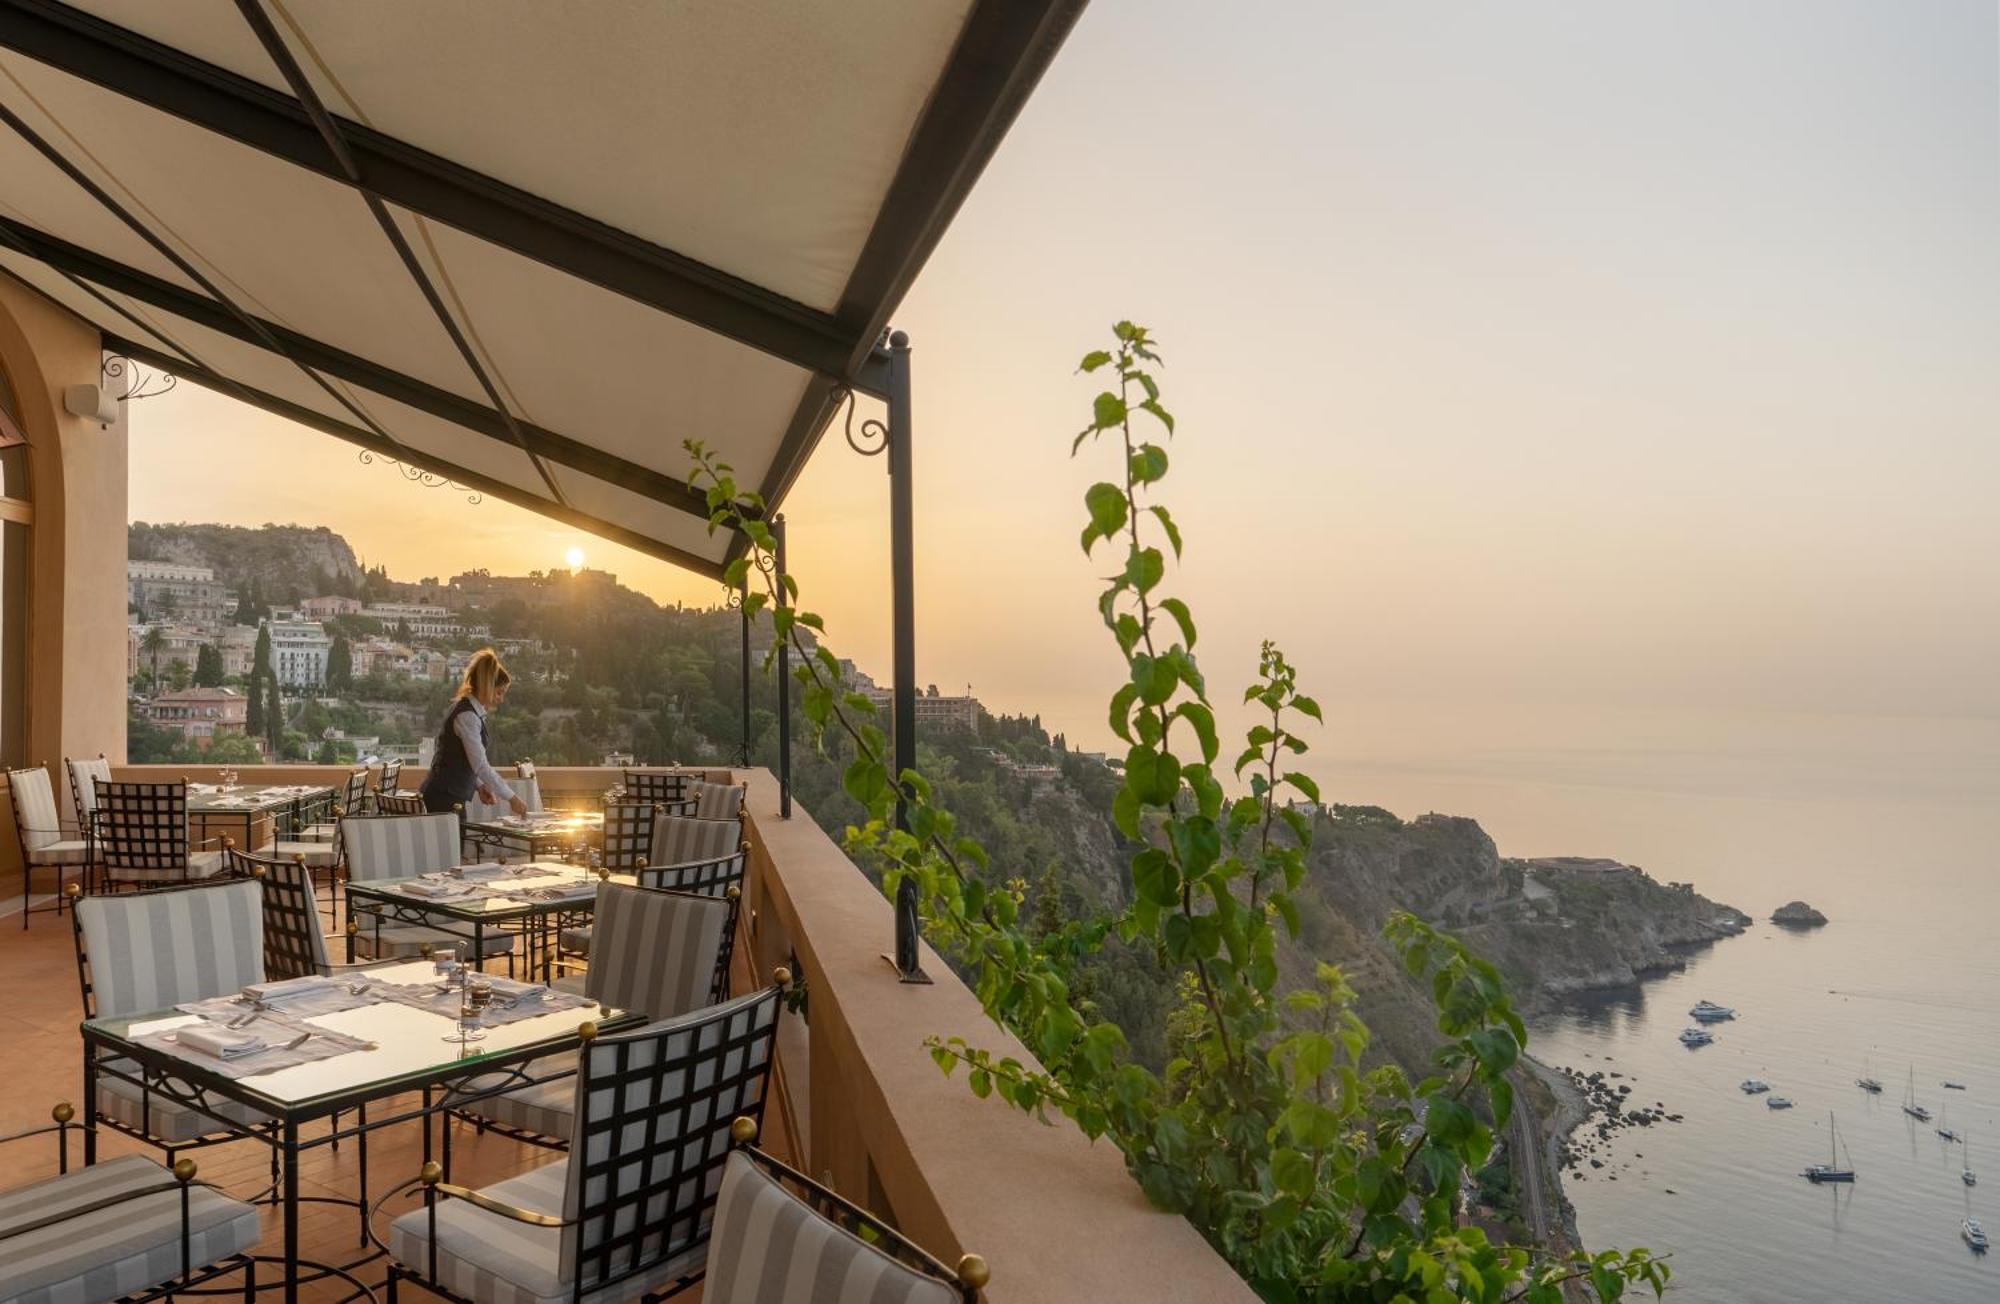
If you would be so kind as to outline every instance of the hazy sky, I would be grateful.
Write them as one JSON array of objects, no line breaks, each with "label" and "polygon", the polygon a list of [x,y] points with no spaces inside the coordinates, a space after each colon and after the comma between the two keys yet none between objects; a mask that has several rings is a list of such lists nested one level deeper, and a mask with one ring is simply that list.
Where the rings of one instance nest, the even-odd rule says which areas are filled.
[{"label": "hazy sky", "polygon": [[[1427,801],[1394,773],[1549,746],[1815,748],[1789,721],[1810,715],[2000,719],[2000,443],[2000,29],[1993,0],[1731,0],[1708,3],[1183,3],[1095,0],[896,320],[916,345],[920,676],[1102,744],[1101,707],[1118,669],[1093,611],[1094,571],[1077,552],[1081,489],[1111,464],[1067,457],[1092,390],[1071,368],[1120,315],[1155,328],[1180,429],[1167,496],[1191,543],[1174,585],[1195,607],[1211,683],[1242,684],[1263,636],[1281,639],[1331,713],[1321,765],[1405,802]],[[555,566],[580,536],[513,509],[407,486],[342,445],[208,395],[184,394],[140,404],[133,417],[133,518],[326,522],[397,576]],[[787,504],[798,574],[843,649],[887,675],[885,476],[833,437]],[[712,600],[713,586],[586,538],[589,559],[663,599]]]}]

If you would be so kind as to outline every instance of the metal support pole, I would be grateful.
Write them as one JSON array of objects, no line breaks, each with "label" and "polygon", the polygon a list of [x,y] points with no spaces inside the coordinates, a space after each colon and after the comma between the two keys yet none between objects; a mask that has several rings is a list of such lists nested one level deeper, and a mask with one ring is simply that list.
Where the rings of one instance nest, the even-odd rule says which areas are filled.
[{"label": "metal support pole", "polygon": [[[901,776],[916,765],[914,583],[912,406],[908,334],[898,330],[889,337],[888,456],[889,463],[893,641],[893,763],[898,794],[896,817],[899,828],[909,828]],[[896,934],[893,961],[903,982],[929,982],[919,966],[917,889],[907,876],[899,885],[895,906]]]},{"label": "metal support pole", "polygon": [[741,619],[741,729],[740,766],[747,769],[751,763],[751,626],[751,616],[748,604],[749,588],[748,574],[746,570],[739,595]]},{"label": "metal support pole", "polygon": [[[790,672],[789,639],[779,638],[777,652],[777,694],[780,804],[780,818],[789,819],[792,814],[791,779],[791,729],[789,695]],[[786,521],[781,513],[773,518],[771,527],[774,538],[774,554],[776,578],[780,600],[789,607],[791,601],[786,590]]]}]

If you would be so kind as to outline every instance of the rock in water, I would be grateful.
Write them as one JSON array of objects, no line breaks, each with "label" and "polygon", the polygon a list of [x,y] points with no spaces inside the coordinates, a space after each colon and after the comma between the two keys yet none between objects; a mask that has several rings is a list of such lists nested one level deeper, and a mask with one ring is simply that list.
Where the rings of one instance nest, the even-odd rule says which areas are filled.
[{"label": "rock in water", "polygon": [[1828,921],[1826,916],[1803,901],[1792,901],[1782,906],[1772,914],[1771,921],[1776,924],[1793,927],[1814,927],[1825,925]]}]

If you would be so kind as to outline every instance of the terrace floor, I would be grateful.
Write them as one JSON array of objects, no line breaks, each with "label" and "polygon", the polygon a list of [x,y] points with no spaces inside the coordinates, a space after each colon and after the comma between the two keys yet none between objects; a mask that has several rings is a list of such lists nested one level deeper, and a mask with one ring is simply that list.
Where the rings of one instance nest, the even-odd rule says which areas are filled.
[{"label": "terrace floor", "polygon": [[[74,1101],[81,1118],[81,1006],[70,917],[37,913],[23,932],[18,915],[0,916],[0,989],[13,995],[0,1019],[0,1062],[6,1069],[0,1094],[0,1136],[44,1125],[57,1101]],[[550,1151],[453,1122],[453,1180],[476,1188],[551,1161]],[[190,1152],[202,1178],[244,1197],[269,1184],[269,1148],[247,1139]],[[358,1220],[352,1207],[307,1203],[301,1205],[301,1256],[344,1265],[360,1255]],[[421,1134],[414,1122],[373,1132],[369,1149],[372,1198],[416,1173],[421,1163]],[[308,1151],[300,1169],[302,1194],[351,1196],[355,1189],[358,1147],[344,1143],[337,1152],[326,1146]],[[56,1164],[55,1138],[51,1136],[18,1141],[0,1149],[0,1190],[54,1173]],[[282,1255],[282,1221],[279,1209],[266,1205],[260,1255]],[[300,1300],[329,1302],[351,1297],[352,1288],[331,1279],[301,1288]],[[100,1136],[100,1159],[126,1153],[159,1153],[108,1129]],[[776,1154],[789,1158],[780,1108],[766,1112],[766,1138]],[[273,1267],[259,1264],[260,1298],[282,1298]],[[379,1287],[384,1269],[379,1259],[357,1271],[364,1281]],[[735,991],[749,990],[739,946]],[[429,1298],[425,1292],[404,1284],[404,1299]],[[383,1209],[383,1224],[412,1204]],[[72,1136],[72,1163],[81,1163],[81,1148]],[[679,1298],[699,1301],[699,1287]]]}]

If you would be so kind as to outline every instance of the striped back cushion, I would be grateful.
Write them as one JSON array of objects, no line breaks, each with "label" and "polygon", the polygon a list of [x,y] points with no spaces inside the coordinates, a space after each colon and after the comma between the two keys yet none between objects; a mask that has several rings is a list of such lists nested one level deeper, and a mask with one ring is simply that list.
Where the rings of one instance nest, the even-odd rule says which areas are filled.
[{"label": "striped back cushion", "polygon": [[8,772],[14,814],[23,847],[29,851],[36,851],[60,839],[60,824],[52,785],[46,771],[38,766]]},{"label": "striped back cushion", "polygon": [[411,876],[456,866],[461,863],[459,824],[456,814],[443,813],[408,816],[386,816],[342,821],[340,832],[351,881],[363,882]]},{"label": "striped back cushion", "polygon": [[738,819],[719,820],[672,815],[662,812],[656,815],[652,831],[649,863],[657,865],[674,865],[715,859],[741,850],[742,826]]},{"label": "striped back cushion", "polygon": [[581,1222],[576,1232],[561,1237],[560,1280],[577,1282],[584,1296],[606,1279],[647,1264],[663,1262],[705,1241],[728,1150],[728,1128],[737,1115],[761,1120],[780,1005],[780,990],[769,987],[734,1001],[590,1043],[579,1058],[570,1159],[567,1165],[564,1216]]},{"label": "striped back cushion", "polygon": [[934,1277],[920,1273],[824,1217],[781,1185],[775,1176],[741,1152],[732,1152],[727,1162],[713,1221],[702,1299],[709,1304],[962,1304],[961,1292]]},{"label": "striped back cushion", "polygon": [[697,782],[689,785],[688,795],[696,800],[695,816],[707,819],[741,819],[748,785],[728,785]]},{"label": "striped back cushion", "polygon": [[599,888],[591,937],[591,958],[585,981],[586,994],[604,1005],[641,1012],[653,1019],[668,1019],[705,1006],[710,1002],[717,959],[732,913],[729,902],[716,898],[608,883]]},{"label": "striped back cushion", "polygon": [[110,763],[103,755],[96,758],[66,760],[66,766],[79,826],[87,823],[90,813],[96,809],[96,780],[110,781],[112,777]]},{"label": "striped back cushion", "polygon": [[76,903],[76,921],[89,972],[96,1016],[117,1017],[163,1009],[180,1003],[230,994],[265,978],[261,887],[252,879],[210,886],[82,897]]}]

